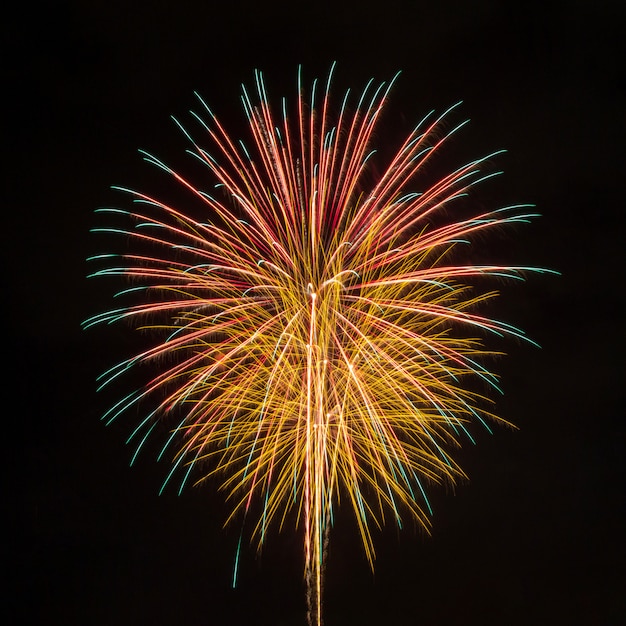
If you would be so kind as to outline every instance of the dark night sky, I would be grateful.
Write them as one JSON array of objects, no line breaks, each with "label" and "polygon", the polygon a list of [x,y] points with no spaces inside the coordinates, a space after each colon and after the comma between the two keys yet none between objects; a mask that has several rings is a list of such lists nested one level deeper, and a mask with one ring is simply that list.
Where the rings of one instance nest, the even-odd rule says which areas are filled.
[{"label": "dark night sky", "polygon": [[264,69],[273,94],[294,94],[297,63],[302,63],[307,77],[325,76],[331,61],[338,61],[336,88],[360,88],[371,75],[380,81],[404,70],[388,109],[392,131],[407,129],[427,111],[464,100],[462,111],[473,122],[454,145],[463,159],[503,147],[510,151],[498,161],[506,175],[485,192],[504,202],[533,201],[544,217],[515,232],[505,251],[517,262],[559,269],[561,278],[535,277],[521,288],[507,288],[496,310],[501,317],[524,328],[543,348],[506,344],[509,355],[500,365],[505,393],[496,410],[521,428],[482,435],[458,457],[472,480],[454,493],[434,492],[433,536],[390,527],[376,536],[378,557],[374,576],[367,567],[349,511],[343,510],[333,531],[327,572],[326,625],[517,626],[552,624],[617,626],[626,622],[624,365],[623,232],[626,126],[625,20],[621,2],[386,2],[272,3],[185,1],[74,0],[45,8],[23,3],[4,25],[5,125],[3,182],[8,365],[3,493],[10,530],[4,540],[9,581],[3,604],[10,624],[198,626],[240,625],[305,626],[300,535],[290,530],[271,537],[261,558],[246,550],[238,590],[229,589],[238,528],[222,530],[226,507],[210,487],[156,496],[167,467],[146,455],[129,469],[131,450],[123,444],[133,419],[105,428],[98,418],[109,405],[95,390],[95,376],[127,354],[123,328],[80,331],[79,322],[110,306],[110,286],[87,281],[85,257],[99,251],[89,232],[95,207],[121,201],[108,186],[124,184],[148,191],[158,189],[160,176],[140,161],[137,147],[183,164],[186,145],[168,116],[184,116],[197,89],[236,130],[240,128],[239,84],[252,82],[252,69]]}]

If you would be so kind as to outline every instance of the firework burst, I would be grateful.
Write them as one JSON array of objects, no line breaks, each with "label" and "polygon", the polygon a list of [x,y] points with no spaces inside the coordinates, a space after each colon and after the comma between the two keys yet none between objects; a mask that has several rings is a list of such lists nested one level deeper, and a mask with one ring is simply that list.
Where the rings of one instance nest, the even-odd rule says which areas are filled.
[{"label": "firework burst", "polygon": [[[261,73],[256,73],[256,96],[243,89],[242,101],[253,140],[247,145],[232,138],[201,98],[202,114],[192,113],[204,139],[198,140],[179,125],[194,147],[192,153],[206,169],[212,188],[203,190],[147,152],[144,158],[169,174],[204,206],[206,216],[200,220],[151,196],[124,188],[135,198],[133,210],[99,209],[101,215],[122,214],[132,219],[132,227],[94,229],[122,235],[130,252],[95,256],[108,264],[93,276],[124,276],[136,283],[119,296],[135,299],[127,306],[92,317],[85,326],[122,321],[153,332],[154,345],[103,374],[102,387],[146,362],[157,362],[157,373],[145,386],[119,401],[104,416],[108,422],[148,399],[154,403],[129,438],[139,451],[159,422],[175,420],[161,453],[173,449],[173,466],[165,483],[177,475],[180,487],[218,474],[232,505],[232,516],[241,513],[260,546],[271,522],[281,527],[290,513],[304,529],[305,573],[312,598],[310,622],[321,623],[322,570],[325,536],[340,499],[353,509],[368,560],[374,562],[371,528],[391,517],[400,525],[407,514],[428,529],[430,509],[425,488],[432,483],[453,482],[464,474],[450,454],[468,434],[467,423],[500,419],[485,410],[487,402],[467,380],[476,378],[496,389],[496,377],[487,367],[483,337],[489,334],[523,337],[521,330],[478,314],[476,307],[496,293],[473,290],[468,283],[491,276],[517,278],[535,268],[456,264],[452,251],[480,233],[502,225],[527,221],[532,215],[526,205],[511,206],[453,221],[456,203],[474,186],[492,175],[482,170],[495,153],[472,161],[420,190],[423,168],[465,122],[442,133],[443,115],[429,114],[416,126],[375,181],[368,171],[373,136],[392,83],[375,86],[370,82],[352,106],[348,93],[334,110],[329,98],[332,70],[324,88],[315,83],[307,97],[299,77],[297,103],[292,111],[284,100],[278,114],[271,108]],[[252,502],[260,502],[259,515],[250,520]]]}]

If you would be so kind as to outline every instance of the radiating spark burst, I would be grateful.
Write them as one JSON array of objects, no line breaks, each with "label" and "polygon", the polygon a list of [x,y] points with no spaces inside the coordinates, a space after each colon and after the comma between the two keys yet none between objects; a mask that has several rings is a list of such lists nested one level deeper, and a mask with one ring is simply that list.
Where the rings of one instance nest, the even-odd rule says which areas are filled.
[{"label": "radiating spark burst", "polygon": [[528,205],[509,206],[452,222],[456,202],[472,187],[494,174],[483,174],[483,167],[497,152],[467,163],[418,193],[419,177],[425,166],[464,122],[442,134],[443,115],[428,114],[409,135],[378,179],[368,185],[372,138],[393,82],[366,86],[351,113],[348,92],[333,116],[329,96],[332,68],[318,105],[316,81],[306,101],[299,73],[295,122],[284,99],[278,116],[271,108],[261,73],[256,72],[256,102],[244,87],[242,100],[253,140],[251,148],[232,139],[201,98],[204,115],[192,114],[212,148],[210,153],[177,123],[194,146],[193,155],[206,167],[218,193],[210,195],[148,153],[144,158],[169,174],[202,202],[207,212],[203,222],[146,194],[124,189],[134,196],[134,210],[100,209],[101,213],[127,213],[135,223],[132,229],[94,229],[123,235],[132,253],[96,256],[115,264],[95,272],[93,276],[125,276],[140,284],[126,291],[137,297],[136,303],[91,318],[84,325],[124,321],[152,331],[159,342],[102,375],[102,387],[145,362],[158,362],[159,373],[144,387],[119,401],[104,416],[109,422],[149,397],[155,405],[130,436],[140,450],[160,419],[178,416],[161,454],[174,442],[178,446],[166,484],[178,470],[182,489],[194,469],[199,469],[197,483],[219,472],[234,514],[249,511],[254,499],[262,503],[251,534],[262,543],[272,519],[282,527],[290,511],[304,527],[305,576],[315,600],[310,621],[321,623],[322,567],[325,534],[341,497],[352,506],[368,560],[373,563],[372,525],[381,525],[390,514],[400,526],[407,512],[428,529],[430,510],[424,486],[457,479],[465,475],[447,451],[460,445],[469,421],[501,420],[484,409],[486,397],[468,389],[467,379],[480,379],[496,389],[496,377],[483,363],[494,352],[482,346],[484,334],[524,336],[516,327],[476,314],[476,306],[495,295],[493,291],[476,293],[466,282],[474,277],[518,277],[537,268],[455,264],[452,250],[481,232],[532,218]]}]

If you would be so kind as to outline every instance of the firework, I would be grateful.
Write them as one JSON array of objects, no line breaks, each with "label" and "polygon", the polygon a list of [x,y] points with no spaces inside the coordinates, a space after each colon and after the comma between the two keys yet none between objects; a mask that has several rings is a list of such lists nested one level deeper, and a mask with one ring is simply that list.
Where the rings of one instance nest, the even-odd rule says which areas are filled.
[{"label": "firework", "polygon": [[271,108],[262,75],[256,72],[256,96],[243,89],[242,100],[251,135],[249,146],[232,138],[201,98],[202,114],[191,113],[200,127],[201,141],[178,124],[194,147],[192,153],[206,169],[210,187],[201,188],[147,152],[144,159],[171,175],[203,208],[202,218],[131,189],[134,209],[103,208],[99,213],[129,217],[131,227],[94,229],[123,236],[129,253],[94,256],[108,265],[93,276],[126,276],[133,284],[119,295],[133,300],[126,306],[92,317],[85,325],[123,321],[150,332],[154,345],[103,374],[102,387],[148,362],[157,373],[144,386],[118,402],[104,415],[108,423],[137,405],[153,404],[130,436],[139,451],[160,422],[170,426],[161,454],[172,449],[173,464],[165,483],[177,478],[180,487],[216,476],[232,505],[232,517],[239,514],[260,546],[271,523],[281,528],[289,517],[304,527],[305,576],[313,599],[310,621],[321,623],[322,572],[325,537],[340,500],[353,509],[367,558],[373,563],[372,526],[409,516],[428,529],[430,511],[425,488],[434,483],[453,482],[464,475],[450,454],[468,435],[468,422],[504,421],[487,411],[488,401],[471,378],[497,389],[497,378],[486,366],[485,335],[524,336],[520,330],[475,312],[495,291],[479,291],[469,285],[490,276],[517,278],[535,268],[458,264],[456,251],[478,234],[502,225],[527,221],[533,215],[527,205],[510,206],[460,219],[451,219],[470,188],[494,175],[483,168],[497,153],[472,161],[424,188],[424,167],[465,122],[442,132],[443,115],[428,114],[409,135],[376,179],[369,170],[375,130],[392,84],[368,85],[353,104],[348,93],[336,104],[329,97],[332,69],[319,97],[317,81],[306,96],[299,75],[297,100],[293,109],[283,100],[278,114]]}]

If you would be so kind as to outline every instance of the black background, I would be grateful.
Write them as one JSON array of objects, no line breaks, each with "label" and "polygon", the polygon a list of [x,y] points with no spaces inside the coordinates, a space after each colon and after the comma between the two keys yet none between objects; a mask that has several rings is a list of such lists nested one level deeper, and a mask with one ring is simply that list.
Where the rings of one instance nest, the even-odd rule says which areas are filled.
[{"label": "black background", "polygon": [[168,467],[146,454],[130,469],[131,449],[123,444],[133,420],[105,428],[99,420],[108,402],[95,392],[95,376],[128,354],[129,335],[122,327],[80,331],[79,322],[109,307],[114,286],[87,279],[86,257],[102,250],[88,230],[95,225],[94,207],[123,201],[108,188],[113,183],[158,192],[162,177],[140,160],[137,147],[184,167],[186,143],[168,117],[184,117],[197,89],[236,133],[244,133],[238,85],[252,85],[253,68],[263,69],[273,95],[294,95],[297,64],[302,63],[307,83],[337,61],[336,91],[361,88],[371,76],[383,81],[404,70],[388,108],[388,138],[379,130],[380,143],[398,141],[425,112],[464,100],[461,114],[473,119],[446,157],[451,165],[505,146],[510,152],[497,161],[507,173],[485,190],[487,202],[535,202],[543,217],[494,250],[517,262],[559,269],[562,277],[534,277],[521,288],[506,288],[495,313],[524,329],[543,346],[541,350],[512,342],[500,367],[505,393],[496,410],[521,428],[478,434],[478,445],[465,447],[458,457],[472,481],[453,492],[434,491],[433,536],[389,527],[376,535],[376,573],[369,571],[349,510],[342,509],[331,535],[325,602],[326,626],[385,624],[433,626],[558,624],[607,626],[626,623],[624,525],[623,212],[626,83],[622,2],[327,2],[309,4],[268,2],[132,2],[91,0],[14,6],[5,18],[3,212],[5,296],[5,508],[6,624],[305,625],[301,538],[292,528],[271,536],[261,556],[245,547],[237,590],[230,587],[238,528],[221,529],[227,509],[211,487],[156,496]]}]

